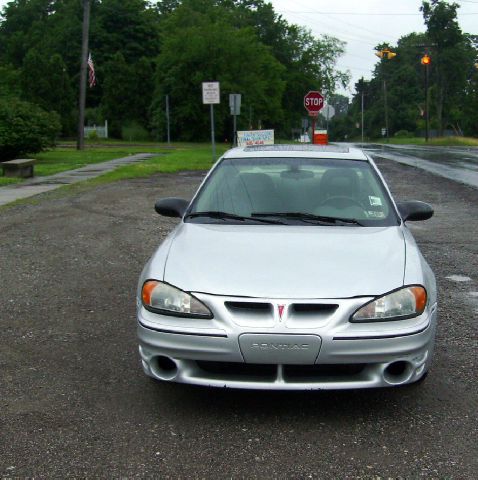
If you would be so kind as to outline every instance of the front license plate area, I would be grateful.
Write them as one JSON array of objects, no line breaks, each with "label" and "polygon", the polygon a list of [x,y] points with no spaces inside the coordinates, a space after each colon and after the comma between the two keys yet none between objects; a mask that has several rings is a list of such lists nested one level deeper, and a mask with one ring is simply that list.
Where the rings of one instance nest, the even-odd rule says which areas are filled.
[{"label": "front license plate area", "polygon": [[321,341],[321,337],[314,335],[260,334],[242,334],[239,338],[239,344],[244,359],[246,363],[278,364],[314,364],[320,351]]}]

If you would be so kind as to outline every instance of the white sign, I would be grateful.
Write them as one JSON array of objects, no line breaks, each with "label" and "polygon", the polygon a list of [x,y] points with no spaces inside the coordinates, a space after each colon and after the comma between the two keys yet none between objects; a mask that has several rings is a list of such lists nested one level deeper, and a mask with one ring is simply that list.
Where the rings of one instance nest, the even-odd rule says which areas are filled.
[{"label": "white sign", "polygon": [[229,103],[231,114],[232,115],[240,115],[241,103],[241,94],[230,94],[229,97]]},{"label": "white sign", "polygon": [[257,130],[253,131],[237,131],[237,138],[238,146],[241,147],[257,145],[274,145],[274,130]]},{"label": "white sign", "polygon": [[335,108],[330,105],[327,104],[320,112],[321,115],[327,120],[329,120],[334,117],[335,113]]},{"label": "white sign", "polygon": [[219,82],[202,82],[202,90],[203,104],[220,104],[220,89]]}]

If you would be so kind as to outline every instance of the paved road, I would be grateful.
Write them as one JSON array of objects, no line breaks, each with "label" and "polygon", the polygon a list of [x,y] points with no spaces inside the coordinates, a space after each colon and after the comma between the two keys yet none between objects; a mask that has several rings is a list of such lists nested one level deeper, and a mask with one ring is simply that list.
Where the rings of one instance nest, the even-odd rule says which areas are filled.
[{"label": "paved road", "polygon": [[447,147],[402,145],[357,144],[363,148],[374,156],[396,161],[403,164],[416,167],[443,177],[460,182],[464,184],[478,188],[478,147]]},{"label": "paved road", "polygon": [[478,190],[394,162],[378,160],[398,199],[419,198],[436,206],[436,217],[413,228],[414,232],[439,281],[441,306],[435,365],[426,381],[418,387],[350,392],[285,393],[217,390],[157,383],[142,376],[135,341],[134,297],[136,280],[142,266],[154,248],[173,226],[175,221],[157,216],[152,209],[156,198],[167,195],[190,196],[201,178],[198,174],[165,175],[113,184],[61,199],[45,196],[38,205],[13,207],[0,213],[0,331],[0,475],[25,477],[110,476],[230,477],[413,478],[476,478],[478,474],[477,322],[478,310],[477,240]]}]

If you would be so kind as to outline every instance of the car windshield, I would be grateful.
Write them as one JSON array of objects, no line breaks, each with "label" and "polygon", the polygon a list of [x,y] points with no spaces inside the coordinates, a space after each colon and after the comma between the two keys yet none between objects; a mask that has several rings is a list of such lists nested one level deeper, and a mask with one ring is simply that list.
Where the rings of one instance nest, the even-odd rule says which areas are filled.
[{"label": "car windshield", "polygon": [[259,225],[267,224],[258,220],[274,220],[273,223],[295,225],[386,226],[398,225],[398,218],[393,209],[388,195],[381,181],[369,163],[365,161],[304,158],[263,158],[235,159],[231,158],[222,160],[209,177],[199,192],[186,217],[186,221],[198,223],[249,223]]}]

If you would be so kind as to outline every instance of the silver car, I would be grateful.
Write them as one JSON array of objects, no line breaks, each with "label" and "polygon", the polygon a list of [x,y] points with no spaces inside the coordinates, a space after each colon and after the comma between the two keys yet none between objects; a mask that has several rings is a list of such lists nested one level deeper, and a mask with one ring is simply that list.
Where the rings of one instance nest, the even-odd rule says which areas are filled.
[{"label": "silver car", "polygon": [[137,295],[139,351],[145,373],[155,379],[216,387],[293,390],[300,389],[344,389],[395,386],[415,382],[425,377],[431,361],[437,320],[437,295],[434,275],[421,254],[405,222],[429,219],[434,213],[429,205],[416,201],[395,203],[373,160],[358,149],[327,146],[274,145],[231,149],[225,154],[210,171],[192,201],[170,198],[159,200],[155,207],[159,214],[179,218],[180,222],[155,252],[140,276]]}]

